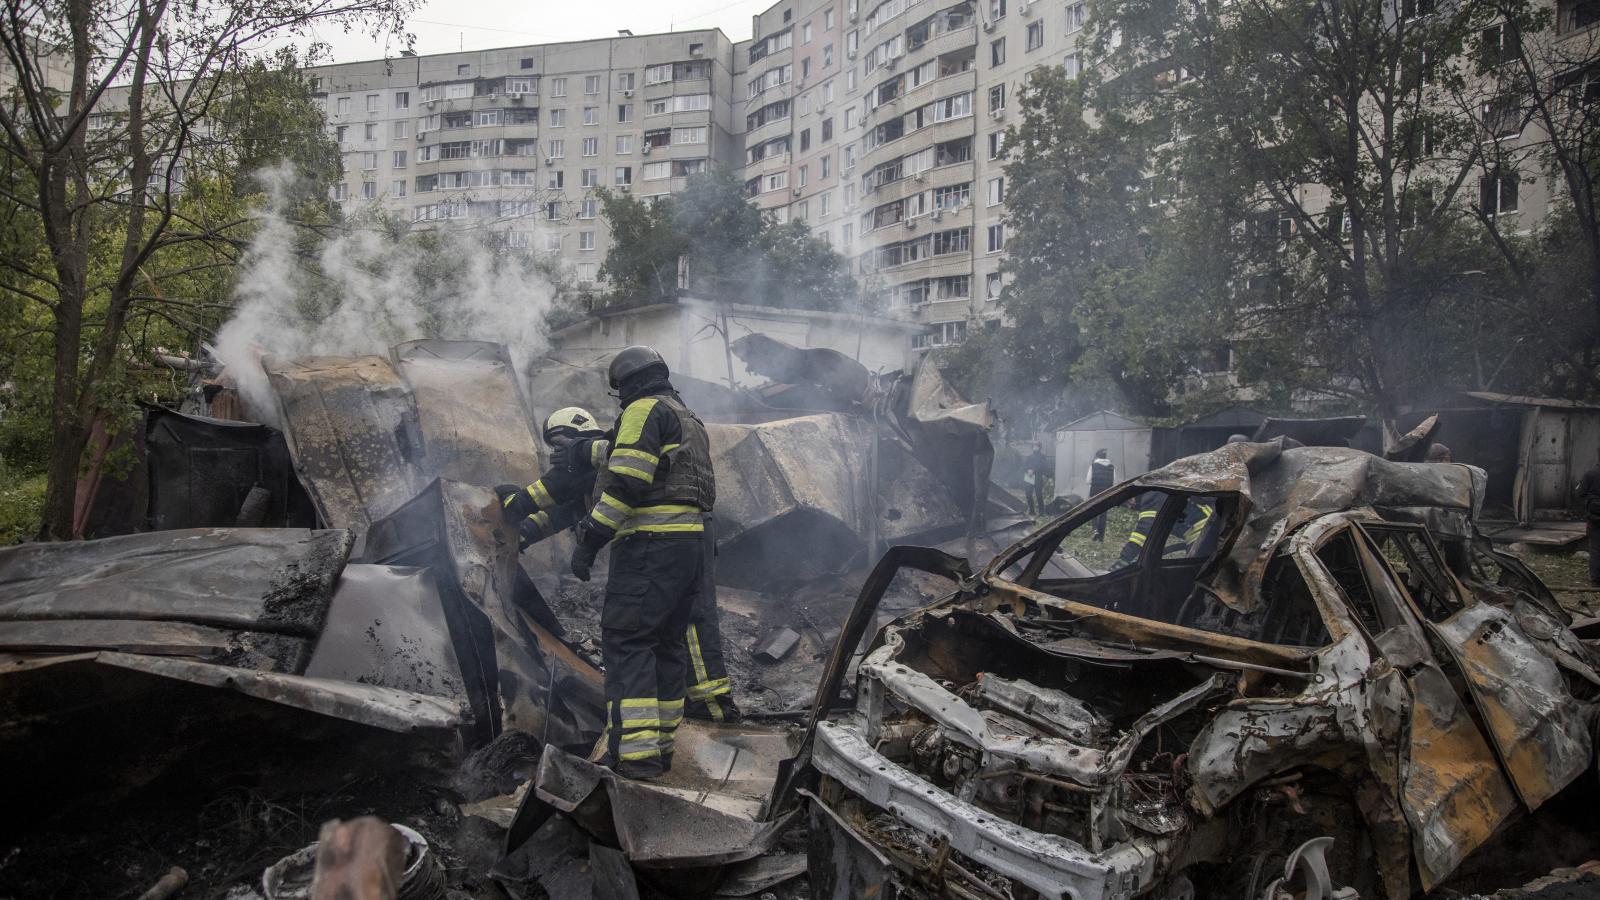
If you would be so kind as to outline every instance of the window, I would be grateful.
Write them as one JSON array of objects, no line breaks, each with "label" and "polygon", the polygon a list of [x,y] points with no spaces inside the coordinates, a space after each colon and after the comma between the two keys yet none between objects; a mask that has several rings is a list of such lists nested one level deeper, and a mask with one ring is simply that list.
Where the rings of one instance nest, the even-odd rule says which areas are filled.
[{"label": "window", "polygon": [[583,156],[588,157],[598,156],[599,150],[599,140],[596,136],[582,139],[581,151]]},{"label": "window", "polygon": [[463,76],[470,75],[470,64],[458,64],[456,68],[458,76]]},{"label": "window", "polygon": [[641,177],[644,181],[659,180],[669,178],[671,174],[671,162],[648,162],[642,166]]},{"label": "window", "polygon": [[397,198],[402,198],[406,196],[406,191],[407,183],[405,179],[392,180],[389,192],[390,196]]},{"label": "window", "polygon": [[583,123],[586,127],[600,124],[599,119],[599,107],[583,107]]},{"label": "window", "polygon": [[801,59],[801,76],[802,81],[810,76],[811,72],[811,59],[808,57]]},{"label": "window", "polygon": [[811,145],[811,134],[810,129],[802,129],[800,133],[800,151],[805,152],[809,150]]},{"label": "window", "polygon": [[846,223],[841,226],[841,246],[848,248],[853,242],[853,224]]},{"label": "window", "polygon": [[537,94],[538,79],[530,77],[507,77],[505,84],[506,92],[513,97],[528,94]]},{"label": "window", "polygon": [[343,183],[333,185],[333,200],[340,202],[348,200],[348,190],[347,185]]},{"label": "window", "polygon": [[990,88],[988,97],[989,103],[989,109],[991,113],[999,110],[1003,110],[1005,106],[1005,84],[1001,83]]},{"label": "window", "polygon": [[652,116],[665,114],[670,111],[671,104],[669,100],[656,100],[650,102],[648,108],[647,115]]},{"label": "window", "polygon": [[584,94],[589,95],[599,94],[601,81],[601,75],[586,75],[584,78]]},{"label": "window", "polygon": [[804,187],[808,184],[809,178],[809,168],[806,164],[799,167],[798,174],[798,187]]},{"label": "window", "polygon": [[395,93],[394,98],[394,109],[409,109],[409,91],[400,91]]},{"label": "window", "polygon": [[1006,0],[990,0],[989,8],[991,21],[997,21],[1006,17]]},{"label": "window", "polygon": [[856,106],[852,105],[847,107],[844,112],[844,127],[847,131],[855,126],[857,117],[858,110]]},{"label": "window", "polygon": [[487,109],[485,110],[479,110],[476,115],[475,125],[479,127],[500,125],[501,121],[501,110],[497,109]]},{"label": "window", "polygon": [[392,139],[403,139],[409,136],[409,122],[406,120],[397,120],[392,123],[391,134],[392,132]]},{"label": "window", "polygon": [[1004,141],[1004,132],[996,131],[987,135],[988,159],[993,160],[1000,158]]},{"label": "window", "polygon": [[807,44],[811,42],[812,38],[812,27],[810,22],[807,22],[802,25],[802,44]]},{"label": "window", "polygon": [[1481,104],[1484,127],[1497,139],[1516,137],[1522,133],[1525,120],[1523,111],[1519,98],[1512,94],[1503,94]]},{"label": "window", "polygon": [[778,172],[765,176],[763,187],[763,191],[767,192],[786,189],[788,185],[788,177],[787,172]]},{"label": "window", "polygon": [[1480,207],[1486,214],[1495,215],[1515,212],[1518,208],[1518,179],[1515,172],[1496,171],[1485,175],[1480,180]]},{"label": "window", "polygon": [[372,181],[364,181],[362,185],[362,199],[372,200],[376,198],[376,182]]},{"label": "window", "polygon": [[581,231],[579,234],[579,251],[591,251],[595,249],[595,231]]},{"label": "window", "polygon": [[645,131],[643,139],[644,148],[646,152],[656,147],[669,146],[672,141],[672,129],[668,128]]},{"label": "window", "polygon": [[377,123],[366,123],[364,126],[364,140],[369,141],[377,140]]},{"label": "window", "polygon": [[407,151],[403,150],[393,151],[392,158],[392,168],[399,169],[403,169],[407,167]]},{"label": "window", "polygon": [[1563,32],[1587,28],[1600,22],[1600,0],[1559,0],[1557,7],[1557,29]]},{"label": "window", "polygon": [[350,111],[350,97],[346,96],[337,98],[336,105],[336,110],[338,115],[347,115]]},{"label": "window", "polygon": [[809,220],[809,200],[802,201],[796,205],[794,218],[798,221],[805,221]]},{"label": "window", "polygon": [[650,85],[668,82],[672,80],[673,74],[673,66],[670,64],[647,67],[645,70],[645,84]]},{"label": "window", "polygon": [[632,184],[631,167],[617,167],[614,171],[614,184],[621,186]]},{"label": "window", "polygon": [[377,168],[377,153],[373,152],[367,152],[362,154],[362,168],[365,170],[372,170]]},{"label": "window", "polygon": [[597,217],[598,200],[592,197],[581,200],[580,209],[578,218],[582,220],[593,220]]},{"label": "window", "polygon": [[547,157],[559,159],[564,157],[564,139],[547,140]]},{"label": "window", "polygon": [[580,175],[580,186],[584,188],[593,188],[598,186],[598,169],[592,168],[586,168],[581,170]]},{"label": "window", "polygon": [[1026,31],[1026,50],[1030,52],[1038,49],[1042,47],[1044,42],[1044,25],[1042,21],[1036,21],[1029,24]]},{"label": "window", "polygon": [[[987,205],[992,206],[1004,203],[1005,181],[1004,177],[997,177],[989,180],[988,184],[987,199]],[[991,246],[991,250],[998,249]]]},{"label": "window", "polygon": [[349,126],[340,125],[336,127],[335,132],[336,141],[341,145],[347,143],[348,139]]},{"label": "window", "polygon": [[633,139],[633,135],[617,135],[615,138],[615,153],[621,155],[632,153]]},{"label": "window", "polygon": [[551,109],[549,112],[551,127],[565,127],[565,109]]},{"label": "window", "polygon": [[[550,252],[559,252],[562,248],[562,235],[559,233],[550,233],[546,235],[545,244],[545,249]],[[546,217],[555,220],[555,216]]]},{"label": "window", "polygon": [[1002,278],[1000,273],[988,273],[985,278],[985,298],[989,300],[997,300],[1000,296],[1002,288]]},{"label": "window", "polygon": [[933,192],[933,204],[936,209],[945,210],[957,209],[968,201],[970,193],[970,183],[963,183],[958,185],[936,188]]},{"label": "window", "polygon": [[379,111],[379,94],[368,94],[365,99],[367,112],[375,112]]},{"label": "window", "polygon": [[564,172],[561,170],[553,170],[548,173],[547,185],[548,189],[559,190],[564,188]]},{"label": "window", "polygon": [[1062,64],[1064,75],[1069,78],[1076,78],[1082,74],[1083,69],[1082,54],[1074,52],[1066,55],[1063,59],[1063,64]]},{"label": "window", "polygon": [[[557,201],[551,201],[546,203],[544,209],[546,221],[560,221],[561,217],[561,204]],[[558,249],[559,247],[559,238],[558,240]]]},{"label": "window", "polygon": [[1001,252],[1004,247],[1005,233],[1003,224],[989,225],[987,231],[987,252],[992,253]]},{"label": "window", "polygon": [[445,86],[445,97],[448,99],[462,99],[472,97],[474,92],[474,85],[471,83],[464,83],[460,84],[453,84]]},{"label": "window", "polygon": [[558,77],[550,79],[550,92],[552,97],[566,97],[566,78],[562,77]]},{"label": "window", "polygon": [[617,106],[617,117],[616,121],[619,123],[626,123],[632,120],[632,104],[622,104]]},{"label": "window", "polygon": [[819,178],[826,179],[831,176],[831,155],[823,155],[820,159],[820,165]]},{"label": "window", "polygon": [[833,66],[833,44],[824,45],[822,57],[822,64],[825,68]]},{"label": "window", "polygon": [[524,57],[519,59],[519,68],[523,70],[533,69],[534,59],[530,57]]},{"label": "window", "polygon": [[635,73],[619,73],[617,80],[617,89],[625,91],[630,91],[635,88],[636,78]]},{"label": "window", "polygon": [[851,145],[843,148],[843,169],[847,171],[854,168],[856,162],[855,147]]},{"label": "window", "polygon": [[1066,33],[1070,34],[1075,33],[1083,29],[1087,21],[1087,2],[1078,2],[1067,6],[1066,11]]},{"label": "window", "polygon": [[913,349],[920,349],[958,344],[965,338],[968,324],[964,321],[955,321],[935,324],[930,326],[930,332],[926,334],[913,336],[912,343]]},{"label": "window", "polygon": [[1600,100],[1600,64],[1592,63],[1583,67],[1569,70],[1556,77],[1556,90],[1567,95],[1571,102],[1583,104],[1593,103]]},{"label": "window", "polygon": [[932,237],[932,255],[939,255],[968,252],[971,246],[970,237],[970,228],[958,228],[935,233]]},{"label": "window", "polygon": [[998,67],[1004,64],[1005,60],[1005,39],[1001,37],[990,42],[991,67]]},{"label": "window", "polygon": [[829,216],[831,203],[831,192],[824,192],[819,195],[819,213],[821,217]]}]

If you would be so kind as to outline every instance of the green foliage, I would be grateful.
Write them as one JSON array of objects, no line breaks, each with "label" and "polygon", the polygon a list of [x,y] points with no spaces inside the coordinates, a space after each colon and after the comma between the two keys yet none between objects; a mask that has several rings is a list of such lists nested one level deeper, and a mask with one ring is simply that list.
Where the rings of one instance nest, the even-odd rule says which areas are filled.
[{"label": "green foliage", "polygon": [[42,512],[47,478],[42,474],[31,475],[15,478],[8,478],[4,469],[0,466],[0,547],[6,546],[30,540],[38,533]]},{"label": "green foliage", "polygon": [[646,201],[612,191],[600,191],[605,216],[612,228],[613,244],[599,274],[611,284],[613,303],[676,297],[680,259],[684,262],[688,295],[724,302],[797,308],[838,309],[852,302],[857,294],[845,260],[800,222],[779,224],[750,203],[743,184],[729,171],[720,168],[690,177],[684,191]]},{"label": "green foliage", "polygon": [[[1198,413],[1241,396],[1260,408],[1374,412],[1390,420],[1403,405],[1437,403],[1466,388],[1565,395],[1595,393],[1596,334],[1588,215],[1551,215],[1533,235],[1497,230],[1495,217],[1478,207],[1478,177],[1505,152],[1482,122],[1482,29],[1511,13],[1492,0],[1461,0],[1419,18],[1401,14],[1398,0],[1356,0],[1333,8],[1320,0],[1242,0],[1177,5],[1168,0],[1097,0],[1090,42],[1101,63],[1074,80],[1053,69],[1035,73],[1023,96],[1023,119],[1008,133],[1008,283],[1001,297],[1007,325],[949,356],[951,365],[1041,427],[1101,405],[1159,418]],[[1519,18],[1531,31],[1547,26],[1549,17]]]}]

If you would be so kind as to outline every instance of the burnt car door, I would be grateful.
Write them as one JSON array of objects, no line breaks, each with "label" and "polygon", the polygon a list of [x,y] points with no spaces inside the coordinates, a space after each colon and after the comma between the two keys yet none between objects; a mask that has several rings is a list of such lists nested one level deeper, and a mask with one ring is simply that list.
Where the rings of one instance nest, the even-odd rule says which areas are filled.
[{"label": "burnt car door", "polygon": [[1355,521],[1326,533],[1317,541],[1314,552],[1299,554],[1309,580],[1327,582],[1318,575],[1331,579],[1350,617],[1390,668],[1403,677],[1410,696],[1408,721],[1403,724],[1398,738],[1403,747],[1398,800],[1411,831],[1414,857],[1424,890],[1435,887],[1516,812],[1516,797],[1488,741],[1474,721],[1457,667],[1448,656],[1441,658],[1431,647],[1426,626],[1391,568],[1384,564],[1379,549]]},{"label": "burnt car door", "polygon": [[1479,712],[1484,727],[1519,798],[1528,809],[1535,809],[1582,773],[1593,759],[1590,723],[1592,707],[1575,699],[1559,666],[1523,629],[1512,612],[1473,597],[1451,574],[1430,534],[1419,526],[1390,523],[1366,523],[1360,526],[1385,556],[1416,615],[1452,659]]}]

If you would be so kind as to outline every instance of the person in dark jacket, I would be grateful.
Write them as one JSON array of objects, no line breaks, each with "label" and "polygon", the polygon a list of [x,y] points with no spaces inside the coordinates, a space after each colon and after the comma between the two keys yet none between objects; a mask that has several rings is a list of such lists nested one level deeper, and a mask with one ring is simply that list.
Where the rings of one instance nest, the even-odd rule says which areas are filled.
[{"label": "person in dark jacket", "polygon": [[1575,490],[1579,508],[1585,519],[1587,541],[1589,582],[1594,586],[1600,586],[1600,462],[1596,462],[1582,477]]},{"label": "person in dark jacket", "polygon": [[[1092,498],[1115,485],[1115,465],[1110,461],[1107,449],[1101,449],[1096,452],[1086,477],[1088,492],[1086,496]],[[1103,512],[1094,519],[1092,541],[1103,542],[1108,514]]]},{"label": "person in dark jacket", "polygon": [[1047,461],[1039,445],[1035,442],[1031,453],[1025,464],[1024,481],[1029,515],[1043,515],[1045,511],[1044,485],[1047,474]]},{"label": "person in dark jacket", "polygon": [[675,732],[684,715],[686,683],[693,665],[696,676],[687,694],[708,699],[730,692],[727,677],[714,678],[695,652],[696,637],[690,627],[695,604],[714,584],[707,521],[715,505],[715,484],[706,429],[673,388],[665,360],[652,348],[636,345],[619,352],[609,367],[609,385],[619,393],[622,409],[605,471],[600,475],[598,500],[577,527],[577,545],[571,563],[573,574],[586,581],[598,550],[614,540],[601,623],[607,707],[606,764],[625,777],[657,777],[671,768]]}]

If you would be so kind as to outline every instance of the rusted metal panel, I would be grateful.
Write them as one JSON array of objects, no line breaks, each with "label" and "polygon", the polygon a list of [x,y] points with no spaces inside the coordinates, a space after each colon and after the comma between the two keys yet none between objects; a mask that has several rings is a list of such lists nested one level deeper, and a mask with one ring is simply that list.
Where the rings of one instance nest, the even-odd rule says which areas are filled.
[{"label": "rusted metal panel", "polygon": [[417,340],[397,345],[392,352],[395,366],[412,395],[426,452],[421,467],[427,476],[481,485],[504,483],[529,484],[541,474],[543,467],[540,442],[535,437],[532,415],[522,395],[511,360],[503,344],[476,341]]},{"label": "rusted metal panel", "polygon": [[427,483],[420,465],[424,458],[423,442],[410,394],[386,358],[371,356],[352,358],[263,359],[262,363],[277,398],[289,449],[303,481],[324,523],[354,531],[360,540],[371,523],[391,513],[416,495]]}]

